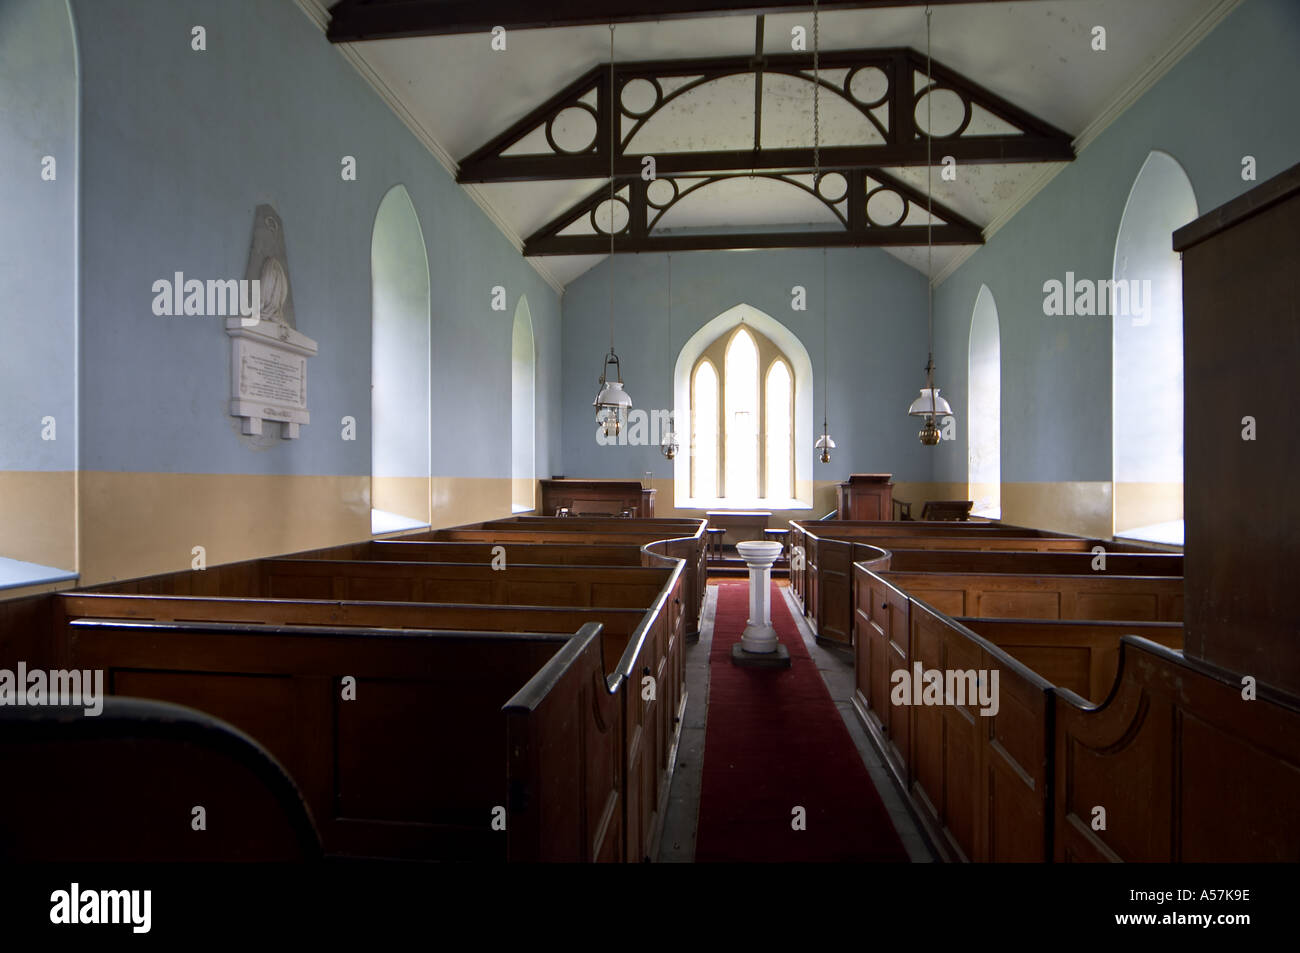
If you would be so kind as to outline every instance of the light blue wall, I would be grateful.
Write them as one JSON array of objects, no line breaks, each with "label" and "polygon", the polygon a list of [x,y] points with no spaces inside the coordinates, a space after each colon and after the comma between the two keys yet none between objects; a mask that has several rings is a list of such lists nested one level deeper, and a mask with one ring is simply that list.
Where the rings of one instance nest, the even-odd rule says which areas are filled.
[{"label": "light blue wall", "polygon": [[[82,133],[83,469],[109,471],[365,475],[370,472],[370,248],[372,224],[383,195],[398,182],[408,189],[427,242],[432,293],[433,471],[441,477],[509,477],[509,421],[511,330],[515,301],[527,293],[539,349],[539,468],[546,471],[558,453],[559,299],[304,14],[290,0],[74,0],[74,14],[82,40]],[[243,277],[255,205],[272,203],[283,219],[298,330],[319,342],[319,355],[309,361],[309,409],[313,418],[300,437],[259,452],[240,436],[228,408],[230,346],[217,318],[155,317],[150,310],[150,284],[177,271],[199,278]],[[359,425],[356,441],[340,440],[340,418],[354,415]],[[347,154],[357,159],[357,182],[342,181],[339,160]],[[207,52],[191,50],[191,26],[207,27]],[[491,288],[505,285],[510,307],[491,311]]]},{"label": "light blue wall", "polygon": [[[905,413],[922,383],[926,352],[926,281],[920,273],[878,249],[834,249],[827,252],[830,293],[829,332],[830,428],[839,448],[828,465],[814,464],[815,480],[844,480],[850,472],[892,472],[899,481],[925,481],[931,479],[931,452],[916,440],[917,423]],[[823,401],[823,266],[821,250],[762,250],[758,251],[675,253],[672,257],[672,342],[667,339],[667,261],[664,255],[621,255],[615,257],[615,341],[628,391],[638,409],[672,408],[672,367],[682,346],[702,325],[739,303],[749,304],[784,324],[806,346],[814,368],[815,424],[820,433]],[[608,350],[609,268],[608,259],[569,285],[564,298],[563,462],[566,476],[605,478],[671,477],[672,467],[656,446],[598,446],[592,405],[604,353]],[[807,311],[793,311],[791,290],[796,284],[807,288]],[[677,430],[685,446],[688,424],[680,420]],[[812,441],[795,452],[813,456]]]},{"label": "light blue wall", "polygon": [[[64,0],[0,0],[0,367],[0,469],[22,471],[69,471],[76,467],[76,132],[77,87],[75,42],[68,8]],[[42,159],[47,155],[55,158],[55,180],[42,180]],[[42,418],[55,417],[55,440],[42,439]]]},{"label": "light blue wall", "polygon": [[[1247,0],[1110,126],[1014,218],[937,289],[936,301],[937,363],[960,424],[965,418],[967,346],[972,311],[981,283],[987,284],[996,299],[1002,334],[1002,481],[1009,482],[1111,481],[1111,329],[1109,317],[1044,317],[1042,284],[1071,270],[1080,278],[1110,278],[1116,237],[1128,193],[1150,151],[1169,152],[1188,172],[1202,214],[1300,161],[1300,124],[1296,124],[1296,91],[1300,86],[1300,4],[1292,0]],[[936,480],[965,481],[967,469],[966,427],[958,425],[957,440],[936,447]],[[1240,164],[1245,154],[1257,157],[1257,182],[1242,181]]]}]

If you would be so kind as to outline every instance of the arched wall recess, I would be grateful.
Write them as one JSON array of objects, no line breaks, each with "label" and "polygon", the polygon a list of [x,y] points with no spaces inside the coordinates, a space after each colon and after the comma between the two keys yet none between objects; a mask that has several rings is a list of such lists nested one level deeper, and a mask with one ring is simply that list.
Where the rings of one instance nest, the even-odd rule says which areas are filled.
[{"label": "arched wall recess", "polygon": [[371,442],[372,450],[372,532],[383,533],[430,523],[431,458],[430,451],[430,280],[425,241],[415,209],[405,187],[397,184],[386,193],[376,215],[371,244],[372,298]]},{"label": "arched wall recess", "polygon": [[1113,510],[1115,534],[1179,544],[1183,543],[1183,377],[1181,261],[1171,246],[1171,232],[1197,217],[1197,202],[1189,179],[1179,162],[1163,151],[1151,151],[1137,175],[1123,213],[1116,240],[1113,269],[1114,284],[1108,310],[1112,319],[1113,399]]},{"label": "arched wall recess", "polygon": [[521,296],[515,312],[512,328],[511,373],[511,490],[513,512],[531,511],[535,508],[535,491],[536,485],[535,456],[536,352],[531,315],[526,297]]},{"label": "arched wall recess", "polygon": [[968,479],[970,499],[974,501],[973,514],[994,518],[1001,517],[1001,381],[1000,330],[997,309],[993,296],[987,286],[981,284],[972,314],[968,348]]}]

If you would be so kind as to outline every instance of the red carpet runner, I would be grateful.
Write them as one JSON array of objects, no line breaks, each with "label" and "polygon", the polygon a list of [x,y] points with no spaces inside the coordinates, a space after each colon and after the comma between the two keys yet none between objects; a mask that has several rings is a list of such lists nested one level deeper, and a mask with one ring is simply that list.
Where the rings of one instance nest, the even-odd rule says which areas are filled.
[{"label": "red carpet runner", "polygon": [[[705,750],[695,861],[778,862],[904,861],[909,860],[859,754],[805,646],[782,594],[772,585],[772,622],[793,660],[790,670],[739,668],[730,662],[731,645],[739,641],[749,614],[747,582],[720,583],[711,655]],[[795,806],[806,810],[806,830],[793,830]]]}]

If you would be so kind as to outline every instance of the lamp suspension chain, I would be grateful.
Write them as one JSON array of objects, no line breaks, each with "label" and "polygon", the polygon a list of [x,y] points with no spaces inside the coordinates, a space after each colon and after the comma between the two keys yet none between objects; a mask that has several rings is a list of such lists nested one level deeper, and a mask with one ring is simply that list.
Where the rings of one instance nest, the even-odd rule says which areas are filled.
[{"label": "lamp suspension chain", "polygon": [[813,61],[814,71],[814,170],[813,189],[817,192],[820,173],[819,154],[819,91],[820,87],[819,68],[819,11],[818,0],[814,0],[813,9],[814,41]]},{"label": "lamp suspension chain", "polygon": [[615,101],[614,37],[615,26],[612,21],[609,25],[610,37],[610,74],[609,91],[610,101],[607,113],[610,125],[610,188],[608,229],[610,238],[609,277],[609,303],[610,349],[612,355],[614,349],[614,287],[613,264],[614,257],[615,155],[615,145],[617,120],[619,113]]},{"label": "lamp suspension chain", "polygon": [[927,155],[927,278],[928,304],[928,360],[929,366],[927,383],[931,388],[931,395],[933,403],[933,309],[932,224],[933,220],[932,209],[932,106],[933,100],[931,46],[931,20],[932,12],[928,4],[925,11],[926,21],[927,87],[927,126],[926,133]]}]

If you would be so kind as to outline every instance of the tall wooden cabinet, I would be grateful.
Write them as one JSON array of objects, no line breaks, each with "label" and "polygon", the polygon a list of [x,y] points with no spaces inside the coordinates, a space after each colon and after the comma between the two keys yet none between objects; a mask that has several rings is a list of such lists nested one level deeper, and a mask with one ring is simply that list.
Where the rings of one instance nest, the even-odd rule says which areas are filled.
[{"label": "tall wooden cabinet", "polygon": [[1174,232],[1174,249],[1183,253],[1185,528],[1185,654],[1300,697],[1300,602],[1296,589],[1300,563],[1300,495],[1294,482],[1300,471],[1300,428],[1297,424],[1295,376],[1300,365],[1300,165],[1296,166]]}]

